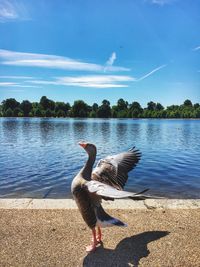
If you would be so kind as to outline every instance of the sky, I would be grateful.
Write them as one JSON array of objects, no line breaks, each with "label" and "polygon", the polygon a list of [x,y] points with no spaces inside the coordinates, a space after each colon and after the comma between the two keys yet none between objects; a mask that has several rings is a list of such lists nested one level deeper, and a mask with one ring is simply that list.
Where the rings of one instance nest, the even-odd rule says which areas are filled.
[{"label": "sky", "polygon": [[120,97],[130,102],[139,101],[144,108],[149,101],[159,102],[165,106],[173,104],[181,104],[186,99],[190,99],[194,103],[200,102],[200,0],[194,0],[69,0],[0,0],[0,101],[10,97],[20,101],[24,100],[37,101],[44,95],[55,101],[73,102],[80,99],[90,104],[96,103],[100,104],[103,99],[108,99],[113,106]]}]

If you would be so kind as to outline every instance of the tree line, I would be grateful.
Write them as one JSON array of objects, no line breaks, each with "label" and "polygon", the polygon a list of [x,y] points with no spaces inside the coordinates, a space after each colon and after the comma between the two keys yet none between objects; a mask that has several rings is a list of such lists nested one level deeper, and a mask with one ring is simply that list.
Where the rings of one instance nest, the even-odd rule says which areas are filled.
[{"label": "tree line", "polygon": [[13,98],[3,100],[0,106],[0,116],[3,117],[65,117],[98,118],[200,118],[200,104],[198,103],[193,104],[189,99],[185,100],[182,105],[172,105],[165,108],[160,103],[156,103],[152,101],[148,102],[146,107],[144,108],[141,107],[140,103],[136,102],[129,103],[122,98],[117,101],[116,105],[111,106],[109,100],[103,100],[100,106],[96,103],[89,105],[82,100],[74,101],[73,105],[63,102],[56,102],[52,100],[47,98],[46,96],[42,96],[39,102],[31,102],[27,100],[23,100],[21,103]]}]

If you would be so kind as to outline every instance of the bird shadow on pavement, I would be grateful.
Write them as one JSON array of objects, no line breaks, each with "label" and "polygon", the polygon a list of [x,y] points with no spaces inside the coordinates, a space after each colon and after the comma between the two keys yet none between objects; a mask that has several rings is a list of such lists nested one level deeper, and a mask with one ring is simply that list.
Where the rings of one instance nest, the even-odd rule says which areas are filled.
[{"label": "bird shadow on pavement", "polygon": [[97,248],[95,252],[89,254],[84,258],[83,263],[83,267],[100,267],[105,266],[107,267],[112,266],[116,266],[120,267],[121,266],[125,267],[128,266],[132,266],[137,267],[141,258],[146,257],[150,254],[150,252],[147,247],[148,243],[159,239],[169,234],[171,232],[163,231],[147,231],[149,232],[144,232],[124,239],[120,241],[114,250],[103,248],[103,244]]}]

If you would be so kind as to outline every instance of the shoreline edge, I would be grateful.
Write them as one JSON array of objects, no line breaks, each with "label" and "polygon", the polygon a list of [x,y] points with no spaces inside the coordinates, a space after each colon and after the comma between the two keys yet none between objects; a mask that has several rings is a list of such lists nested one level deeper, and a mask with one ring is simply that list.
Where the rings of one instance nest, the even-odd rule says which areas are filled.
[{"label": "shoreline edge", "polygon": [[[127,199],[123,200],[107,201],[103,201],[103,207],[106,209],[122,209],[126,210],[143,209],[200,209],[200,199],[150,199],[138,201],[135,201]],[[0,201],[0,209],[58,209],[77,209],[76,202],[72,199],[45,199],[25,198],[21,198],[15,199],[17,198],[10,199],[6,198],[2,198]]]}]

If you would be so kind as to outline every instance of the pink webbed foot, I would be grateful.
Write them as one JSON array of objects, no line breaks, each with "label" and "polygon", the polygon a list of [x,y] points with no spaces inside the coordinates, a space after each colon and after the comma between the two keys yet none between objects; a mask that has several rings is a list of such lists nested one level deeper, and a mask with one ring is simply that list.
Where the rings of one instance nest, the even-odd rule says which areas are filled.
[{"label": "pink webbed foot", "polygon": [[92,252],[96,250],[96,247],[98,243],[96,237],[96,231],[94,227],[92,230],[92,244],[86,247],[86,252]]},{"label": "pink webbed foot", "polygon": [[93,244],[86,247],[86,252],[90,253],[88,252],[94,252],[96,250],[96,246],[97,245]]}]

